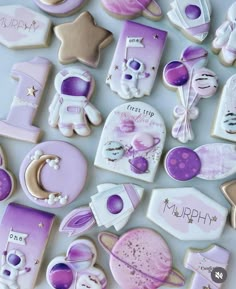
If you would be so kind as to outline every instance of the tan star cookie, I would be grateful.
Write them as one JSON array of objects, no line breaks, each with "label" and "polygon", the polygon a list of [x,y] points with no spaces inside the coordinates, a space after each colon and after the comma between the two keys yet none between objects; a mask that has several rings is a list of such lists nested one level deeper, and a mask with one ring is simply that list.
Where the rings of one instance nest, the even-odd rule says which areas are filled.
[{"label": "tan star cookie", "polygon": [[93,16],[87,11],[80,14],[78,18],[72,23],[67,23],[59,25],[54,28],[55,33],[57,37],[61,42],[61,46],[58,53],[59,60],[62,64],[66,64],[74,62],[77,60],[89,66],[97,67],[100,57],[100,50],[110,44],[113,39],[112,33],[105,29],[96,25]]}]

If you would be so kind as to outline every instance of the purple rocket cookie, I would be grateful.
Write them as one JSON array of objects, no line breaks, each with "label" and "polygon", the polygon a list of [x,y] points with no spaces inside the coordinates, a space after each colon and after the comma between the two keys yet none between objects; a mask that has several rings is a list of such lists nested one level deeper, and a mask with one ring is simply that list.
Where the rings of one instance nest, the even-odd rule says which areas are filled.
[{"label": "purple rocket cookie", "polygon": [[110,233],[103,232],[99,234],[99,241],[102,246],[110,255],[110,260],[109,262],[111,271],[114,278],[121,288],[130,289],[136,288],[139,289],[156,289],[163,285],[179,287],[184,285],[184,281],[183,276],[172,268],[172,258],[171,253],[165,241],[159,234],[152,230],[145,228],[137,228],[139,229],[134,229],[127,232],[119,238],[119,237]]}]

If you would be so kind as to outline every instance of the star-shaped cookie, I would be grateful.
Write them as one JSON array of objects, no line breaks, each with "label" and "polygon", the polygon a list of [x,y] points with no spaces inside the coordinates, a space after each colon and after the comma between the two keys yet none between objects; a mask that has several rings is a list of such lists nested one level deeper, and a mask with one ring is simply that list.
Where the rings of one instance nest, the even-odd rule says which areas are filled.
[{"label": "star-shaped cookie", "polygon": [[78,18],[72,23],[67,23],[59,25],[54,28],[55,33],[57,37],[61,42],[61,46],[58,53],[59,60],[62,64],[66,64],[74,62],[77,60],[89,66],[97,67],[100,57],[100,50],[110,44],[113,39],[112,33],[105,29],[96,25],[93,16],[87,11],[80,14]]}]

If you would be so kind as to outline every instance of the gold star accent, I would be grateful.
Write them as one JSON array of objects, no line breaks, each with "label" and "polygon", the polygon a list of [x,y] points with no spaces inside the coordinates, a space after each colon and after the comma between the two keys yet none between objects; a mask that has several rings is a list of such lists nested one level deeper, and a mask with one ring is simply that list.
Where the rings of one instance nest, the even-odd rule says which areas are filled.
[{"label": "gold star accent", "polygon": [[189,219],[188,223],[192,224],[193,223],[193,219]]},{"label": "gold star accent", "polygon": [[169,199],[167,197],[164,201],[165,204],[168,204],[169,203]]},{"label": "gold star accent", "polygon": [[210,285],[206,286],[203,286],[202,289],[211,289]]},{"label": "gold star accent", "polygon": [[59,60],[62,64],[66,64],[74,62],[77,60],[85,64],[96,68],[99,62],[100,54],[100,50],[110,44],[113,39],[112,33],[105,29],[96,25],[93,16],[87,11],[82,13],[76,18],[74,22],[67,23],[59,25],[54,28],[55,33],[57,37],[61,42],[58,56]]},{"label": "gold star accent", "polygon": [[159,37],[156,33],[153,37],[154,39],[158,39]]},{"label": "gold star accent", "polygon": [[35,97],[36,92],[38,92],[38,90],[36,90],[34,86],[31,87],[26,89],[28,90],[27,96],[34,96]]},{"label": "gold star accent", "polygon": [[114,68],[115,70],[119,70],[117,69],[119,68],[116,64]]},{"label": "gold star accent", "polygon": [[217,221],[217,217],[215,215],[212,219],[212,221],[216,222]]},{"label": "gold star accent", "polygon": [[108,75],[107,78],[107,80],[111,80],[112,76],[113,75]]},{"label": "gold star accent", "polygon": [[179,215],[178,211],[177,211],[173,214],[177,217],[179,216]]},{"label": "gold star accent", "polygon": [[39,228],[43,228],[44,226],[44,224],[42,222],[38,224],[38,226]]},{"label": "gold star accent", "polygon": [[37,259],[34,264],[35,265],[37,265],[41,262]]}]

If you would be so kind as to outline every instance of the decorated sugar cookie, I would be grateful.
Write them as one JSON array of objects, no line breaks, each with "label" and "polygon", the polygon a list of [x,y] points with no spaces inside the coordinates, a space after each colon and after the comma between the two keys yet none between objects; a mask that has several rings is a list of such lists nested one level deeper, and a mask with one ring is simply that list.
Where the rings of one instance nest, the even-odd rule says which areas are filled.
[{"label": "decorated sugar cookie", "polygon": [[226,198],[230,203],[232,207],[231,210],[231,217],[230,215],[231,221],[231,225],[235,230],[236,228],[236,181],[234,180],[230,181],[228,181],[222,184],[220,188]]},{"label": "decorated sugar cookie", "polygon": [[89,135],[91,130],[88,125],[88,119],[93,125],[98,125],[101,123],[102,119],[100,112],[90,103],[90,99],[93,93],[95,85],[95,80],[89,72],[79,68],[65,68],[56,75],[55,82],[56,93],[49,107],[49,124],[53,127],[58,127],[61,133],[65,136],[70,137],[75,132],[79,135],[85,136]]},{"label": "decorated sugar cookie", "polygon": [[100,233],[98,237],[100,243],[105,250],[109,253],[110,257],[109,263],[111,272],[115,280],[122,289],[131,289],[135,288],[140,289],[155,289],[163,286],[180,287],[184,285],[184,279],[182,275],[174,269],[172,267],[172,255],[165,241],[159,234],[152,230],[147,228],[137,228],[127,232],[120,237],[107,232]]},{"label": "decorated sugar cookie", "polygon": [[227,14],[227,18],[223,23],[216,31],[215,35],[215,39],[213,40],[212,45],[213,52],[219,54],[220,60],[223,64],[229,66],[234,64],[236,59],[236,2],[234,2],[229,8]]},{"label": "decorated sugar cookie", "polygon": [[120,97],[125,99],[138,98],[146,95],[150,95],[155,80],[167,37],[167,32],[155,28],[130,21],[126,21],[121,32],[113,58],[106,80],[106,83],[110,86],[111,90],[117,93]]},{"label": "decorated sugar cookie", "polygon": [[172,128],[172,136],[180,141],[180,142],[185,143],[194,139],[194,134],[191,125],[191,121],[197,118],[199,114],[199,111],[197,107],[198,102],[202,98],[204,99],[212,96],[216,93],[218,86],[218,79],[215,73],[204,67],[207,61],[208,53],[204,48],[197,46],[190,46],[184,50],[181,57],[181,61],[174,61],[170,62],[165,66],[163,74],[164,82],[168,87],[177,89],[180,99],[180,105],[175,107],[173,113],[176,120]]},{"label": "decorated sugar cookie", "polygon": [[222,288],[227,278],[227,270],[229,259],[230,252],[225,249],[219,246],[214,244],[204,250],[189,249],[186,253],[184,264],[186,268],[194,272],[191,281],[190,289],[197,289],[201,288],[206,289],[218,289]]},{"label": "decorated sugar cookie", "polygon": [[0,6],[0,43],[9,48],[18,49],[48,47],[49,37],[51,33],[51,23],[50,19],[41,14],[37,13],[30,9],[20,5],[11,5],[7,6]]},{"label": "decorated sugar cookie", "polygon": [[76,240],[70,244],[65,257],[63,256],[57,257],[52,260],[48,266],[46,276],[47,274],[47,281],[51,288],[56,289],[62,288],[65,289],[82,289],[86,288],[95,289],[107,289],[107,280],[105,275],[103,271],[97,267],[95,263],[97,258],[97,251],[94,245],[89,239],[80,239]]},{"label": "decorated sugar cookie", "polygon": [[54,216],[53,214],[41,211],[28,207],[23,206],[15,203],[12,203],[7,206],[0,225],[0,252],[1,256],[0,267],[0,289],[19,289],[24,288],[31,289],[35,288],[35,283],[43,260],[43,256],[54,220]]},{"label": "decorated sugar cookie", "polygon": [[94,162],[95,166],[121,174],[149,182],[153,182],[160,159],[165,140],[166,132],[165,125],[161,116],[152,106],[142,102],[131,102],[129,103],[120,105],[111,112],[107,118],[102,133]]},{"label": "decorated sugar cookie", "polygon": [[91,201],[88,206],[79,207],[71,212],[63,219],[59,229],[61,232],[68,233],[70,236],[75,235],[79,235],[83,233],[91,228],[96,224],[99,226],[104,226],[107,228],[114,226],[117,231],[121,229],[125,226],[129,219],[131,215],[140,202],[144,191],[142,187],[135,185],[131,184],[127,184],[117,185],[106,183],[108,184],[102,184],[97,187],[98,193],[91,197]]},{"label": "decorated sugar cookie", "polygon": [[12,69],[12,77],[18,80],[18,86],[14,97],[6,120],[0,120],[0,135],[12,138],[31,142],[36,143],[39,139],[41,132],[40,128],[33,126],[33,122],[38,109],[43,92],[46,85],[47,80],[52,64],[48,59],[40,57],[36,57],[31,60],[27,62],[20,62],[15,64]]},{"label": "decorated sugar cookie", "polygon": [[28,198],[35,203],[41,206],[52,208],[57,208],[65,206],[75,200],[83,189],[86,180],[87,172],[87,163],[81,152],[75,147],[68,143],[59,141],[50,141],[41,143],[36,146],[27,154],[22,163],[20,169],[20,182],[23,189]]},{"label": "decorated sugar cookie", "polygon": [[170,21],[176,28],[180,30],[191,40],[195,42],[200,43],[207,37],[210,27],[211,14],[212,10],[210,0],[174,0],[171,4],[171,10],[167,14]]},{"label": "decorated sugar cookie", "polygon": [[187,187],[183,188],[162,188],[153,190],[147,214],[147,217],[156,224],[180,240],[213,240],[218,238],[221,236],[227,220],[228,210],[196,189],[191,187]]},{"label": "decorated sugar cookie", "polygon": [[135,18],[142,15],[143,16],[154,21],[158,21],[162,16],[162,12],[160,7],[156,1],[157,0],[134,0],[136,1],[128,0],[119,0],[121,1],[113,0],[101,0],[102,5],[107,12],[112,16],[122,19],[128,19]]}]

